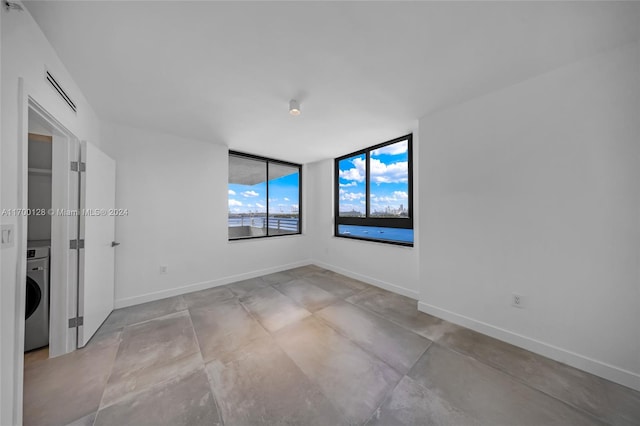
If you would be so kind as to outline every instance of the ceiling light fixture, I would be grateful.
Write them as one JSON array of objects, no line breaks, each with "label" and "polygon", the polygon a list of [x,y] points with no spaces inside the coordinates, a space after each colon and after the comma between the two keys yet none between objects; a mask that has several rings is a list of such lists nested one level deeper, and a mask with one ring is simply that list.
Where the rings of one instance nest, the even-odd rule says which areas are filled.
[{"label": "ceiling light fixture", "polygon": [[17,3],[4,0],[6,1],[2,2],[4,3],[5,10],[8,12],[12,10],[23,11],[23,9],[21,5]]},{"label": "ceiling light fixture", "polygon": [[296,116],[300,115],[301,111],[300,110],[300,106],[297,100],[292,99],[289,103],[289,111],[290,115],[295,116]]}]

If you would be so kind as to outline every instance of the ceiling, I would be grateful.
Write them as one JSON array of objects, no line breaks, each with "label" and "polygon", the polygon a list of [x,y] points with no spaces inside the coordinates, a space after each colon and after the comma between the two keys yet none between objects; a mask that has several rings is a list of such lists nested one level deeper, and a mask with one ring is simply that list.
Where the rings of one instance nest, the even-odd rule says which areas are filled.
[{"label": "ceiling", "polygon": [[[25,4],[100,117],[105,120],[230,146],[234,150],[301,163],[334,157],[409,133],[423,115],[516,83],[609,48],[640,39],[640,2],[579,2],[185,2],[96,2],[24,1]],[[288,115],[288,100],[299,99],[302,113],[298,118]]]}]

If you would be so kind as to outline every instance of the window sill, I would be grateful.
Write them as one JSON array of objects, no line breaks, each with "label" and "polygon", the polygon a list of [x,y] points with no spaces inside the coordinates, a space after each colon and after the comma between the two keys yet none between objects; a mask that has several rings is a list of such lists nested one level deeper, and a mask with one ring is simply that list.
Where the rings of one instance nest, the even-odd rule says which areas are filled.
[{"label": "window sill", "polygon": [[415,246],[415,242],[413,243],[396,242],[392,241],[381,240],[366,238],[353,237],[338,235],[333,234],[333,238],[345,240],[350,240],[360,242],[375,244],[377,245],[382,244],[389,246],[393,246],[401,248],[409,249],[413,249]]}]

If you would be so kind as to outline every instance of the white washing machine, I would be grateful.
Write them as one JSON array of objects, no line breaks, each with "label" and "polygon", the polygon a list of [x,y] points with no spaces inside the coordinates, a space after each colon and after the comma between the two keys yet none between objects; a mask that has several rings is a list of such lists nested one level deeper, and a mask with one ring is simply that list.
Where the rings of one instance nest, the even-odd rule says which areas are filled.
[{"label": "white washing machine", "polygon": [[28,247],[27,252],[26,306],[25,337],[25,351],[29,351],[35,349],[48,345],[49,341],[49,258],[50,249],[47,245],[42,247]]}]

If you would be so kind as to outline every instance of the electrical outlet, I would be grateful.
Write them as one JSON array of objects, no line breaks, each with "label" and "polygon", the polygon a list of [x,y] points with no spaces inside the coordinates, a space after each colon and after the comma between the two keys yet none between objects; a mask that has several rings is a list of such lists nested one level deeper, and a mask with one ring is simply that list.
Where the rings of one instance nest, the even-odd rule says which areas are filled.
[{"label": "electrical outlet", "polygon": [[525,306],[525,300],[523,296],[518,294],[513,293],[515,294],[512,294],[511,304],[513,307],[520,308],[524,308]]},{"label": "electrical outlet", "polygon": [[167,274],[168,272],[168,266],[164,265],[161,265],[160,268],[160,274]]}]

